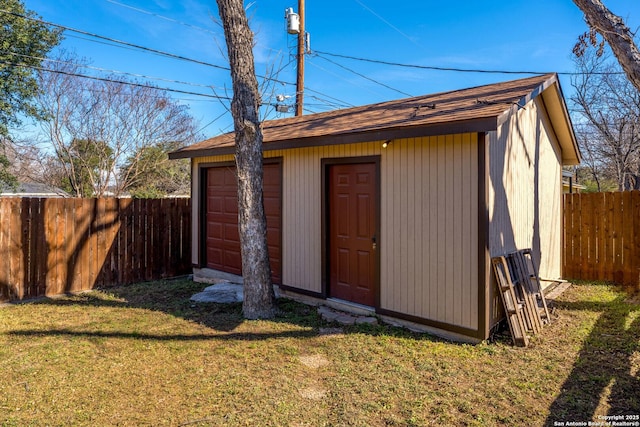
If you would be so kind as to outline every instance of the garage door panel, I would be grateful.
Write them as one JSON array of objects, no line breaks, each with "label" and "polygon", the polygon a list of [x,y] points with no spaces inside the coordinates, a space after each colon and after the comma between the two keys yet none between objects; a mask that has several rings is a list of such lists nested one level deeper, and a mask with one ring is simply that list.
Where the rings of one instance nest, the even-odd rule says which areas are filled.
[{"label": "garage door panel", "polygon": [[224,227],[223,240],[228,244],[239,244],[239,233],[238,226],[234,224],[230,224],[226,223],[223,227]]},{"label": "garage door panel", "polygon": [[209,262],[213,265],[222,266],[223,264],[223,251],[219,248],[215,247],[211,247],[211,245],[209,245],[207,249],[207,258]]},{"label": "garage door panel", "polygon": [[[241,260],[238,225],[237,190],[235,167],[226,166],[209,168],[207,172],[206,231],[206,267],[237,274],[241,274]],[[265,213],[267,220],[267,241],[272,273],[272,279],[274,283],[281,283],[281,164],[266,164],[264,168],[264,199]]]},{"label": "garage door panel", "polygon": [[213,221],[208,221],[207,225],[207,229],[208,233],[207,232],[208,241],[215,240],[221,240],[223,237],[223,226],[221,223]]},{"label": "garage door panel", "polygon": [[238,211],[237,193],[232,195],[227,195],[224,199],[224,204],[223,208],[224,208],[223,212],[230,214],[234,214],[237,215]]}]

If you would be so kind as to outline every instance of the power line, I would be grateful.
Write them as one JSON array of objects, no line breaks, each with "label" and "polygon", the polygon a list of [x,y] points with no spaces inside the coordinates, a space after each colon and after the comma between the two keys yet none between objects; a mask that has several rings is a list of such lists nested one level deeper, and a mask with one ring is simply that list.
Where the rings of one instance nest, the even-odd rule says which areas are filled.
[{"label": "power line", "polygon": [[[0,9],[0,13],[8,14],[17,17],[29,20],[54,27],[103,40],[120,45],[171,58],[207,66],[227,71],[231,68],[207,62],[167,52],[112,38],[62,25],[16,13],[4,9]],[[294,85],[296,84],[265,76],[259,76],[265,79],[273,81],[281,84],[290,85]]]},{"label": "power line", "polygon": [[52,62],[69,65],[76,66],[93,70],[123,75],[150,80],[160,81],[198,87],[215,89],[215,86],[169,79],[158,77],[148,76],[141,74],[127,72],[96,67],[84,64],[52,59],[20,54],[12,52],[4,52],[2,53],[25,58],[35,59],[41,61]]},{"label": "power line", "polygon": [[407,96],[411,97],[412,95],[402,91],[394,88],[386,84],[382,83],[362,74],[351,69],[325,57],[319,54],[318,57],[350,72],[370,81],[386,88],[392,90],[401,94]]},{"label": "power line", "polygon": [[[208,127],[224,116],[228,113],[228,111],[224,111],[224,112],[205,125],[202,127],[196,132],[194,133],[198,134],[200,133]],[[110,0],[106,0],[108,1]]]},{"label": "power line", "polygon": [[[383,60],[371,59],[320,51],[315,51],[313,52],[319,55],[325,55],[347,59],[378,64],[402,67],[428,70],[457,72],[476,73],[499,74],[517,74],[540,75],[548,74],[552,72],[530,71],[494,70],[482,69],[470,69],[450,67],[430,66],[392,62]],[[600,75],[611,74],[625,74],[621,71],[619,72],[593,72],[589,73],[579,72],[555,72],[555,74],[568,76],[590,74]]]},{"label": "power line", "polygon": [[308,91],[321,95],[331,100],[335,101],[348,107],[354,107],[356,106],[347,102],[325,94],[305,86],[305,90]]},{"label": "power line", "polygon": [[112,38],[89,32],[38,19],[6,10],[0,10],[0,12],[4,13],[43,24],[53,26],[65,30],[70,31],[104,40],[126,46],[131,47],[164,56],[172,58],[208,66],[226,71],[230,71],[230,68],[206,62],[159,50]]},{"label": "power line", "polygon": [[166,88],[149,85],[135,82],[129,82],[94,76],[90,76],[82,74],[50,69],[21,63],[13,63],[4,61],[0,61],[0,64],[25,68],[58,74],[95,80],[99,81],[119,84],[164,91],[198,96],[230,101],[232,98],[220,96],[176,89]]},{"label": "power line", "polygon": [[372,93],[377,95],[378,96],[383,96],[381,93],[377,92],[371,88],[363,85],[358,84],[358,82],[354,83],[351,83],[347,78],[333,72],[323,67],[308,59],[307,58],[307,63],[321,70],[326,73],[330,74],[336,77],[349,83],[354,84]]},{"label": "power line", "polygon": [[365,62],[374,63],[385,65],[431,70],[443,71],[466,72],[482,73],[505,74],[530,74],[539,75],[548,74],[548,72],[522,71],[489,70],[456,68],[452,67],[428,66],[410,64],[406,64],[387,61],[355,57],[351,56],[319,51],[314,52],[318,54]]},{"label": "power line", "polygon": [[[232,98],[224,96],[206,94],[195,92],[149,85],[135,82],[130,82],[111,79],[102,77],[85,75],[83,74],[68,72],[60,70],[55,70],[37,66],[19,63],[13,63],[0,60],[0,64],[5,65],[14,66],[58,74],[106,82],[156,90],[184,94],[191,95],[215,99],[225,101],[231,101]],[[276,106],[272,103],[262,102],[261,106]]]}]

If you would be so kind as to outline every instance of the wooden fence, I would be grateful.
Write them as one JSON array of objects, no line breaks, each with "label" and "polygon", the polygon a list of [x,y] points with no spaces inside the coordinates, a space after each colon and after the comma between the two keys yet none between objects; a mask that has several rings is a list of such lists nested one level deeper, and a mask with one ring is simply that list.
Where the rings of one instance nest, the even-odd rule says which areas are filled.
[{"label": "wooden fence", "polygon": [[0,198],[0,302],[17,300],[84,290],[106,286],[152,280],[190,273],[191,257],[190,199],[111,199]]},{"label": "wooden fence", "polygon": [[563,276],[568,279],[600,280],[616,282],[622,284],[638,285],[640,270],[640,191],[620,192],[573,194],[564,194],[564,239]]}]

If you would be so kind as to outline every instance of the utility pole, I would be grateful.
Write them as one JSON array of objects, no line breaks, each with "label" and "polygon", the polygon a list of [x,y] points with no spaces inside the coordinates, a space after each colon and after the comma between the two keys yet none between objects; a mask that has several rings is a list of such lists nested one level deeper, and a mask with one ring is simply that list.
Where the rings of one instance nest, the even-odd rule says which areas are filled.
[{"label": "utility pole", "polygon": [[298,11],[300,22],[300,28],[297,37],[297,68],[296,91],[296,109],[295,116],[302,116],[303,112],[304,70],[305,39],[305,11],[304,9],[305,5],[304,0],[298,0]]}]

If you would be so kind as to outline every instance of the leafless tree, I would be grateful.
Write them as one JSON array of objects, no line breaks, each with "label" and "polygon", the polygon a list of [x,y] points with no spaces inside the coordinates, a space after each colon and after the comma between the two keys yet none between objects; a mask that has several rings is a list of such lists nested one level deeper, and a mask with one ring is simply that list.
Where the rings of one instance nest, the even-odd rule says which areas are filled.
[{"label": "leafless tree", "polygon": [[104,77],[100,80],[81,77],[81,65],[85,63],[72,55],[65,53],[56,60],[47,62],[47,68],[54,70],[40,72],[39,76],[42,93],[38,99],[39,105],[48,115],[47,119],[41,122],[47,144],[53,151],[74,194],[78,196],[102,196],[110,192],[117,196],[123,194],[131,183],[137,181],[137,160],[145,155],[145,148],[166,144],[174,147],[194,142],[196,125],[186,108],[173,101],[165,92],[144,83],[128,81],[112,76]]},{"label": "leafless tree", "polygon": [[[591,29],[596,31],[606,40],[625,73],[638,91],[640,91],[640,52],[634,41],[634,35],[621,17],[614,14],[603,4],[601,0],[574,0],[574,3],[583,11],[587,23]],[[586,41],[583,36],[582,43]]]},{"label": "leafless tree", "polygon": [[636,189],[640,189],[640,171],[639,167],[640,153],[640,93],[620,71],[620,67],[605,54],[599,53],[592,46],[574,58],[578,73],[571,79],[575,92],[570,98],[574,111],[574,125],[585,155],[584,160],[600,190],[602,179],[610,178],[616,182],[619,191]]},{"label": "leafless tree", "polygon": [[231,70],[233,97],[231,108],[234,121],[238,183],[239,217],[239,227],[241,246],[242,268],[244,280],[244,291],[243,314],[247,319],[272,318],[275,314],[275,298],[272,284],[266,234],[266,221],[263,204],[262,139],[259,116],[260,98],[253,55],[253,34],[250,30],[242,0],[217,0],[218,7],[224,31]]}]

